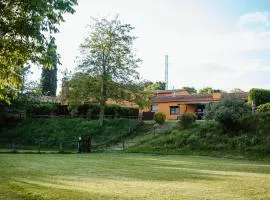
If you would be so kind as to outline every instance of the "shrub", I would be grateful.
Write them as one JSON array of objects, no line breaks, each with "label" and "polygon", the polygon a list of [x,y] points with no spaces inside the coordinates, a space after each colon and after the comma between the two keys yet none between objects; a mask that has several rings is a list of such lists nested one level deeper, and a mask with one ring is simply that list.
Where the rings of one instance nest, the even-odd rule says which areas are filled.
[{"label": "shrub", "polygon": [[257,107],[256,112],[259,113],[263,113],[270,112],[270,103],[267,103],[263,104]]},{"label": "shrub", "polygon": [[154,118],[155,122],[161,125],[162,123],[163,125],[166,119],[166,115],[165,114],[161,112],[158,112],[154,114]]},{"label": "shrub", "polygon": [[210,121],[205,121],[201,126],[200,131],[200,135],[203,136],[210,137],[208,136],[217,135],[221,135],[222,131],[222,127],[221,127],[220,123],[219,123],[215,121],[212,121],[208,120]]},{"label": "shrub", "polygon": [[50,102],[46,103],[41,102],[37,104],[32,105],[34,106],[28,108],[27,112],[28,114],[39,115],[50,115],[52,111],[53,112],[57,112],[57,109],[59,105],[58,103],[48,103]]},{"label": "shrub", "polygon": [[239,121],[239,129],[244,132],[246,133],[249,132],[257,132],[259,124],[259,118],[260,118],[258,114],[249,114],[242,116]]},{"label": "shrub", "polygon": [[194,113],[185,113],[181,115],[180,114],[179,120],[180,118],[180,124],[185,128],[190,127],[188,126],[192,125],[197,118],[196,114]]},{"label": "shrub", "polygon": [[270,90],[260,89],[258,89],[254,88],[250,90],[248,94],[248,98],[249,102],[255,101],[254,102],[257,107],[258,106],[262,104],[264,104],[270,102]]},{"label": "shrub", "polygon": [[225,131],[236,131],[238,128],[240,118],[246,114],[250,113],[251,112],[249,107],[242,99],[232,96],[226,96],[218,103],[213,103],[206,106],[205,113],[205,119],[209,119],[217,121],[220,123]]},{"label": "shrub", "polygon": [[259,116],[259,128],[261,132],[265,134],[270,135],[270,112],[266,112],[264,113],[260,113]]}]

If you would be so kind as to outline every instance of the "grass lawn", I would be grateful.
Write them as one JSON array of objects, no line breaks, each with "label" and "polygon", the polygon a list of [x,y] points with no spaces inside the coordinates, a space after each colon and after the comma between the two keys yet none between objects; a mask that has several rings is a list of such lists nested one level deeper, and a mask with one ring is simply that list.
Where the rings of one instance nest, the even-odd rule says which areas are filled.
[{"label": "grass lawn", "polygon": [[80,200],[87,199],[227,199],[270,199],[270,163],[266,162],[235,160],[195,156],[171,156],[118,153],[70,154],[8,154],[0,153],[0,199],[76,199]]}]

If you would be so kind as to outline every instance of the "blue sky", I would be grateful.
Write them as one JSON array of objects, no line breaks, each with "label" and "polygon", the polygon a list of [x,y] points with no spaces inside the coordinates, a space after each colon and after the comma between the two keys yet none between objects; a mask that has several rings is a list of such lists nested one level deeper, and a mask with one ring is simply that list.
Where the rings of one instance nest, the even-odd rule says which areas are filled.
[{"label": "blue sky", "polygon": [[[124,0],[80,0],[75,14],[65,16],[66,22],[60,25],[60,32],[55,36],[61,58],[62,65],[58,71],[73,70],[76,66],[76,58],[79,54],[79,47],[88,31],[87,25],[92,17],[106,17],[113,18],[117,13],[121,22],[128,23],[135,27],[134,33],[138,38],[135,42],[135,50],[137,54],[143,61],[139,70],[142,78],[153,81],[164,80],[164,55],[169,54],[169,88],[180,88],[184,86],[193,86],[198,89],[207,86],[227,90],[238,88],[248,90],[253,87],[264,88],[270,88],[270,56],[270,1],[264,0],[144,0],[128,1]],[[38,73],[36,72],[31,76],[37,78]],[[61,72],[57,79],[61,79]]]}]

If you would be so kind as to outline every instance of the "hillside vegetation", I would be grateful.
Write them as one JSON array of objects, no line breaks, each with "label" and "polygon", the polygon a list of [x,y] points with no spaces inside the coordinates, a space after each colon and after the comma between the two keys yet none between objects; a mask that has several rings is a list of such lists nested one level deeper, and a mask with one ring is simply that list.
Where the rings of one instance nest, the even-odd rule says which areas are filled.
[{"label": "hillside vegetation", "polygon": [[121,119],[113,119],[105,120],[105,125],[101,128],[99,124],[98,120],[88,120],[76,118],[64,118],[32,119],[30,118],[25,120],[20,123],[15,127],[5,132],[0,133],[0,138],[3,143],[10,144],[14,139],[18,144],[29,145],[37,145],[39,142],[44,147],[48,148],[53,147],[57,147],[60,142],[64,143],[68,146],[76,144],[79,136],[91,136],[92,140],[92,144],[96,145],[103,144],[108,145],[116,143],[122,140],[123,137],[131,136],[132,134],[136,134],[135,131],[141,126],[141,122],[137,120]]},{"label": "hillside vegetation", "polygon": [[167,154],[194,154],[201,155],[224,156],[244,156],[256,158],[263,157],[270,157],[270,136],[263,133],[257,132],[258,133],[252,132],[232,135],[223,132],[221,125],[214,121],[197,121],[190,127],[184,130],[179,121],[170,131],[166,131],[140,141],[128,149],[128,152],[154,153]]}]

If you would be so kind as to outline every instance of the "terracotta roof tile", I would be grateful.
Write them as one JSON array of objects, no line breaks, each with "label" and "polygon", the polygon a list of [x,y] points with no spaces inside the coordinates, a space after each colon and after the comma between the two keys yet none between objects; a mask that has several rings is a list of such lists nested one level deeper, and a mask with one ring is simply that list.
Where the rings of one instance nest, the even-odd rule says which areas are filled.
[{"label": "terracotta roof tile", "polygon": [[167,102],[184,101],[209,101],[213,100],[212,95],[213,94],[194,94],[190,95],[186,95],[172,96],[157,96],[152,99],[152,102]]}]

